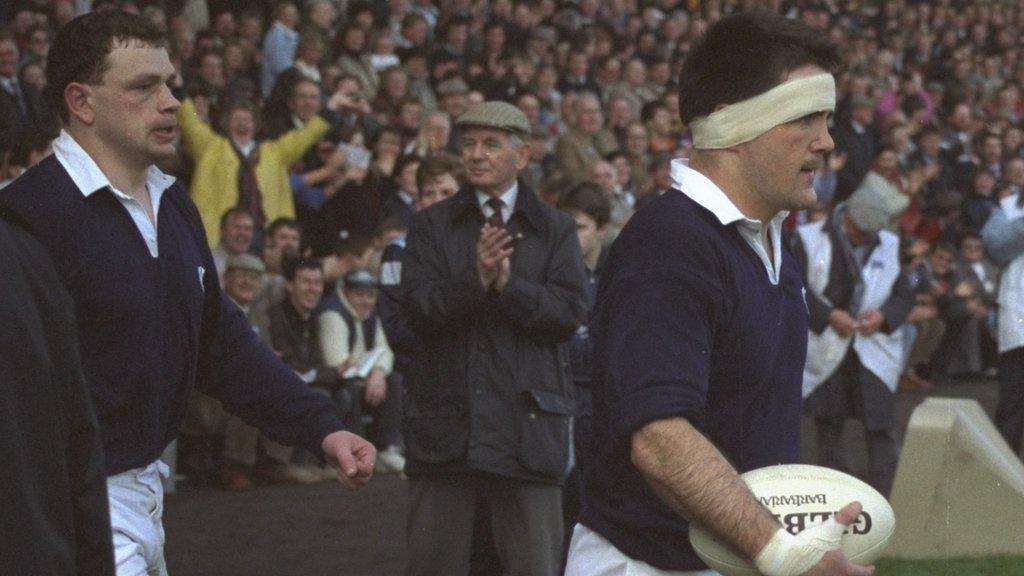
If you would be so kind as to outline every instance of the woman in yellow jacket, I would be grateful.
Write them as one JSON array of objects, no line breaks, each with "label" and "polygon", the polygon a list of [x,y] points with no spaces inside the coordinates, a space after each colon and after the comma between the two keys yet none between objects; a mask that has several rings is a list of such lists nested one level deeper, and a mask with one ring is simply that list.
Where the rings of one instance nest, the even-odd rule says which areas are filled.
[{"label": "woman in yellow jacket", "polygon": [[260,227],[280,217],[295,218],[295,212],[288,172],[290,166],[330,130],[330,125],[323,117],[315,116],[304,124],[272,140],[256,142],[257,111],[249,102],[234,102],[223,111],[221,126],[223,134],[217,132],[201,119],[192,100],[186,98],[178,112],[178,120],[183,142],[195,165],[190,192],[201,216],[210,246],[215,247],[220,241],[219,222],[224,212],[237,206],[247,207]]}]

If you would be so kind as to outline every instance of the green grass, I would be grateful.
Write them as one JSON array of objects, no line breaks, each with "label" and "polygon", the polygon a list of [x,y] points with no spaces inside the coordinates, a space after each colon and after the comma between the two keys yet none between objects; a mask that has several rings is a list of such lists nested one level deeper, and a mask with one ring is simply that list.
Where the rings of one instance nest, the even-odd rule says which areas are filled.
[{"label": "green grass", "polygon": [[879,560],[876,564],[876,576],[1024,576],[1024,557],[1012,557],[1002,556],[979,558],[917,561],[886,559]]}]

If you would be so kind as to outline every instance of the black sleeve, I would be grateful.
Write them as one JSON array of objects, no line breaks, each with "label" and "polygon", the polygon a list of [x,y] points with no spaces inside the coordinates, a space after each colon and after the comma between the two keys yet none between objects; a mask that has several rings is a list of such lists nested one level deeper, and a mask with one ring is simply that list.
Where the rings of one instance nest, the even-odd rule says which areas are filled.
[{"label": "black sleeve", "polygon": [[916,303],[916,297],[913,285],[905,273],[901,273],[894,284],[890,296],[880,309],[886,319],[882,328],[883,333],[891,333],[901,327],[912,309]]},{"label": "black sleeve", "polygon": [[5,496],[5,511],[0,517],[0,574],[72,573],[90,576],[113,576],[114,568],[104,462],[99,430],[81,368],[72,302],[41,246],[22,232],[9,229],[0,221],[0,346],[0,447],[5,469],[0,475],[0,490]]},{"label": "black sleeve", "polygon": [[276,441],[293,446],[300,446],[314,454],[322,455],[322,441],[328,434],[344,428],[329,399],[313,391],[256,336],[244,314],[221,290],[213,260],[197,210],[180,185],[167,193],[186,210],[207,273],[203,284],[207,287],[200,336],[198,389],[223,402],[225,408]]}]

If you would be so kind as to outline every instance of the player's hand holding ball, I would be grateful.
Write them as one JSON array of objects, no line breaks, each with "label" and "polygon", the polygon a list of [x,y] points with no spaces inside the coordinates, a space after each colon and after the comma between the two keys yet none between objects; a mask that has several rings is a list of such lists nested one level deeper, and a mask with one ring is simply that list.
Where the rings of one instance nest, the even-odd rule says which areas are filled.
[{"label": "player's hand holding ball", "polygon": [[869,565],[881,555],[893,535],[895,524],[892,508],[882,495],[865,483],[851,476],[831,469],[806,465],[781,465],[751,471],[742,475],[753,493],[780,521],[780,528],[751,564],[725,544],[698,526],[691,526],[690,539],[695,551],[713,569],[726,576],[870,576],[875,570]]}]

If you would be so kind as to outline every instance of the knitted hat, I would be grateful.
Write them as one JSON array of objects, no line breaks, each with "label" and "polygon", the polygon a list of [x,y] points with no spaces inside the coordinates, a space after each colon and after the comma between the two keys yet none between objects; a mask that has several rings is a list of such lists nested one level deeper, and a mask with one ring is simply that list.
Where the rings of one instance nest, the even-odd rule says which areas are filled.
[{"label": "knitted hat", "polygon": [[909,204],[909,198],[903,194],[891,183],[883,177],[872,170],[865,177],[861,184],[846,202],[846,209],[854,224],[864,232],[873,234],[890,226]]},{"label": "knitted hat", "polygon": [[487,101],[474,106],[458,117],[455,125],[460,128],[472,127],[496,129],[514,134],[525,138],[531,135],[531,127],[529,121],[523,112],[517,107],[506,102],[498,101]]}]

